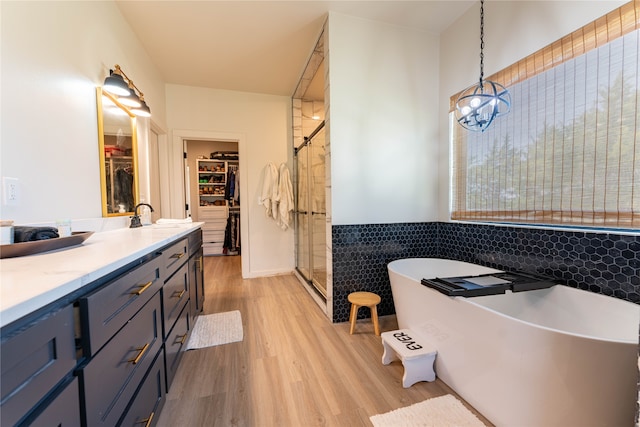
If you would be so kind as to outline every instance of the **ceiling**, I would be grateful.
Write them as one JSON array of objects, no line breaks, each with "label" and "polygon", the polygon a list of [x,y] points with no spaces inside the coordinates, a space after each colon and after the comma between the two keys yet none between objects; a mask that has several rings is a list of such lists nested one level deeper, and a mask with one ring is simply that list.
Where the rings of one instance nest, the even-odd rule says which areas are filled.
[{"label": "ceiling", "polygon": [[279,1],[266,0],[250,1],[240,0],[228,1],[206,0],[195,1],[171,0],[149,0],[145,1],[115,0],[121,12],[132,28],[166,83],[220,89],[289,96],[293,93],[320,33],[328,11],[336,12],[427,32],[438,35],[465,12],[475,1],[450,0],[446,1],[381,1],[350,0],[332,1],[297,0]]}]

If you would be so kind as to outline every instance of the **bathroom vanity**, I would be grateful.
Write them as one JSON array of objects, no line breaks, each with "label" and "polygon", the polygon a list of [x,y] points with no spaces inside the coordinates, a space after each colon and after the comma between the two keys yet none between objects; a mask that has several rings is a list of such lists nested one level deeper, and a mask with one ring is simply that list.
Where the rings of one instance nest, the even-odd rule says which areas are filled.
[{"label": "bathroom vanity", "polygon": [[85,426],[150,425],[155,424],[196,318],[202,310],[204,299],[201,222],[173,227],[147,227],[117,230],[95,234],[82,245],[65,250],[26,257],[2,260],[0,275],[1,377],[1,425],[54,425]]}]

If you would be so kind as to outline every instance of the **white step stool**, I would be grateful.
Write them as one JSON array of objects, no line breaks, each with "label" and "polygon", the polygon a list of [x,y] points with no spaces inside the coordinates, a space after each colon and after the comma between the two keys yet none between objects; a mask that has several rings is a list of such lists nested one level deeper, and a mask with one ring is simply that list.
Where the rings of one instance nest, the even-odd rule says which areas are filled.
[{"label": "white step stool", "polygon": [[407,388],[419,381],[434,381],[436,377],[435,372],[433,367],[437,351],[431,344],[408,329],[399,329],[401,330],[390,331],[382,333],[381,337],[384,349],[382,360],[383,365],[387,365],[398,358],[402,361],[404,368],[403,383],[403,387]]}]

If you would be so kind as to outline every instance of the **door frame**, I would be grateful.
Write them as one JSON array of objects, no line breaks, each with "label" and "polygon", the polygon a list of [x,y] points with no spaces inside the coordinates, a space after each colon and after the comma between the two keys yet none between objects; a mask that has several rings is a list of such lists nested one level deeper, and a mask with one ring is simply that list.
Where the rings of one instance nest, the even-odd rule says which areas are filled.
[{"label": "door frame", "polygon": [[[248,195],[248,172],[246,150],[246,136],[241,133],[234,133],[211,131],[187,130],[173,130],[172,135],[172,153],[179,162],[174,164],[171,175],[172,213],[184,217],[186,204],[185,185],[184,154],[186,150],[185,140],[220,141],[238,142],[240,177],[240,194]],[[245,201],[243,206],[241,201],[240,218],[242,255],[241,260],[243,278],[249,277],[250,256],[249,241],[250,225],[248,219],[248,196],[243,196]]]}]

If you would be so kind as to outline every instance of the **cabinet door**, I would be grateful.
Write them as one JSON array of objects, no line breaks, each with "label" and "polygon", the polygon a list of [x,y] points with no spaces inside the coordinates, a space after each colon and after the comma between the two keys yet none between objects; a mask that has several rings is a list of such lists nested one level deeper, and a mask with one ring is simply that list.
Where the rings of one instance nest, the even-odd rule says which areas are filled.
[{"label": "cabinet door", "polygon": [[30,427],[47,427],[51,426],[66,427],[76,427],[81,425],[79,401],[78,379],[74,378],[63,390],[34,420],[27,423]]},{"label": "cabinet door", "polygon": [[133,400],[131,406],[120,422],[118,426],[127,427],[143,427],[155,425],[165,401],[165,369],[163,352],[160,352],[136,395]]},{"label": "cabinet door", "polygon": [[73,309],[71,305],[43,319],[14,335],[3,330],[3,341],[0,348],[1,372],[0,387],[1,393],[0,424],[4,426],[12,426],[22,419],[66,376],[71,372],[76,365]]},{"label": "cabinet door", "polygon": [[121,417],[128,405],[134,393],[141,382],[162,346],[161,309],[160,293],[156,293],[153,297],[127,325],[121,330],[101,349],[81,372],[86,411],[86,421],[88,426],[114,426]]},{"label": "cabinet door", "polygon": [[190,300],[192,323],[194,322],[199,313],[203,311],[204,295],[203,259],[203,251],[201,247],[197,253],[190,258],[189,263],[189,278]]}]

